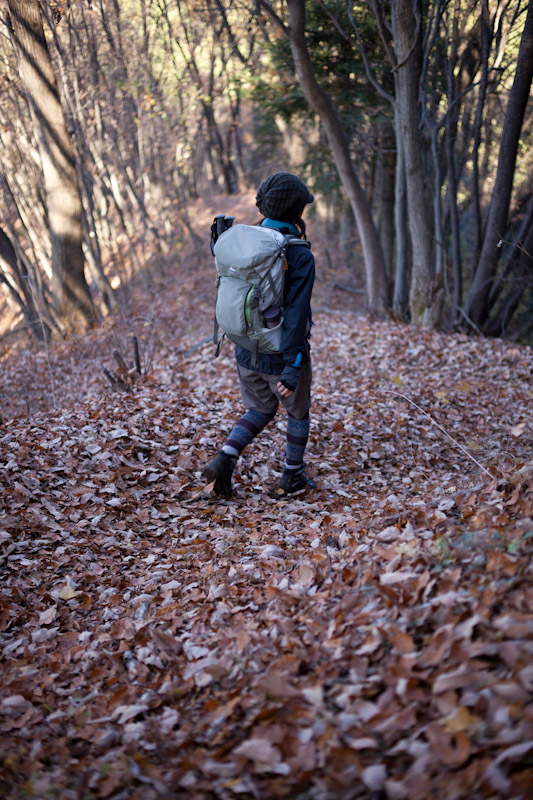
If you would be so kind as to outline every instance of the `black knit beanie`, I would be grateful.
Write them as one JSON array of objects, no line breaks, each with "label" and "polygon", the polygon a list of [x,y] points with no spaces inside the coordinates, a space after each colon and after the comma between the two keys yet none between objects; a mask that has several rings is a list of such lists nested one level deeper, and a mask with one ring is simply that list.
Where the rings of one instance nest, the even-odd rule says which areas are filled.
[{"label": "black knit beanie", "polygon": [[272,174],[260,185],[256,197],[256,205],[263,216],[276,220],[292,222],[287,216],[294,217],[295,209],[299,210],[298,217],[302,212],[305,205],[313,202],[314,198],[302,180],[294,174],[286,172],[277,172]]}]

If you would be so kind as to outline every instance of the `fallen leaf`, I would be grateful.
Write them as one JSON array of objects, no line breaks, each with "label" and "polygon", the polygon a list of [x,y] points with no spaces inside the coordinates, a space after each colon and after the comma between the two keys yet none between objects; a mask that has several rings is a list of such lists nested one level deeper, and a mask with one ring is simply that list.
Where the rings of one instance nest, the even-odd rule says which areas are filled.
[{"label": "fallen leaf", "polygon": [[67,601],[79,596],[80,593],[72,588],[69,584],[65,584],[60,591],[59,596],[61,599]]},{"label": "fallen leaf", "polygon": [[[57,606],[52,606],[39,614],[39,625],[47,625],[54,621],[56,617],[57,613]],[[61,599],[67,599],[66,597]]]}]

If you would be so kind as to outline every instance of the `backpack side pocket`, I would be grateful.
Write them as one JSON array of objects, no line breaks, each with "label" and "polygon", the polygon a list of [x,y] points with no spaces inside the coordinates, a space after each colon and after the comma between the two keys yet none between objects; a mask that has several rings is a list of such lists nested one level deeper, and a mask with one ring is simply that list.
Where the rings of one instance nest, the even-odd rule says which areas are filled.
[{"label": "backpack side pocket", "polygon": [[220,279],[217,295],[215,311],[217,321],[220,328],[228,335],[246,336],[248,328],[248,323],[246,317],[246,303],[250,290],[250,285],[237,278],[225,276]]},{"label": "backpack side pocket", "polygon": [[284,320],[282,315],[280,322],[273,328],[267,328],[263,327],[261,331],[262,335],[261,341],[259,347],[260,351],[267,352],[279,352],[281,343],[281,339],[283,323]]}]

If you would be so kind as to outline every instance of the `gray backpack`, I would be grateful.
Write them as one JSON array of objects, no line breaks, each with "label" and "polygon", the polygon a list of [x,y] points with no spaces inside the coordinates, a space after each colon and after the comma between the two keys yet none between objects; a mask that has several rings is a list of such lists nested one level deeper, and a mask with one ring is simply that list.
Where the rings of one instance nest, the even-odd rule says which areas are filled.
[{"label": "gray backpack", "polygon": [[[214,340],[218,341],[219,329],[233,342],[252,352],[252,365],[256,363],[258,353],[279,353],[283,320],[284,282],[287,265],[287,251],[289,244],[310,247],[309,243],[295,236],[287,236],[272,228],[239,224],[231,227],[221,234],[214,245],[215,262],[218,273]],[[280,308],[280,320],[274,327],[267,327],[265,311],[274,307]]]}]

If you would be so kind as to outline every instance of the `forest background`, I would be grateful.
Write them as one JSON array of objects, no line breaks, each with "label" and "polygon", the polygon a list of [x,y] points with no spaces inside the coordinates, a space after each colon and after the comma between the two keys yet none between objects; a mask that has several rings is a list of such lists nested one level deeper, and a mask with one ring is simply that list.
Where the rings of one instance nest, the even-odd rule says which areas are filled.
[{"label": "forest background", "polygon": [[529,101],[533,66],[533,12],[530,2],[445,0],[383,3],[307,2],[170,2],[43,2],[3,3],[1,28],[0,273],[5,319],[9,309],[19,312],[36,337],[90,322],[114,306],[116,289],[147,270],[158,254],[179,256],[180,249],[199,243],[190,218],[191,201],[222,191],[231,194],[256,186],[267,173],[281,167],[300,173],[316,194],[315,229],[337,245],[335,263],[349,268],[370,312],[432,327],[443,326],[528,341],[532,324],[532,113]]}]

